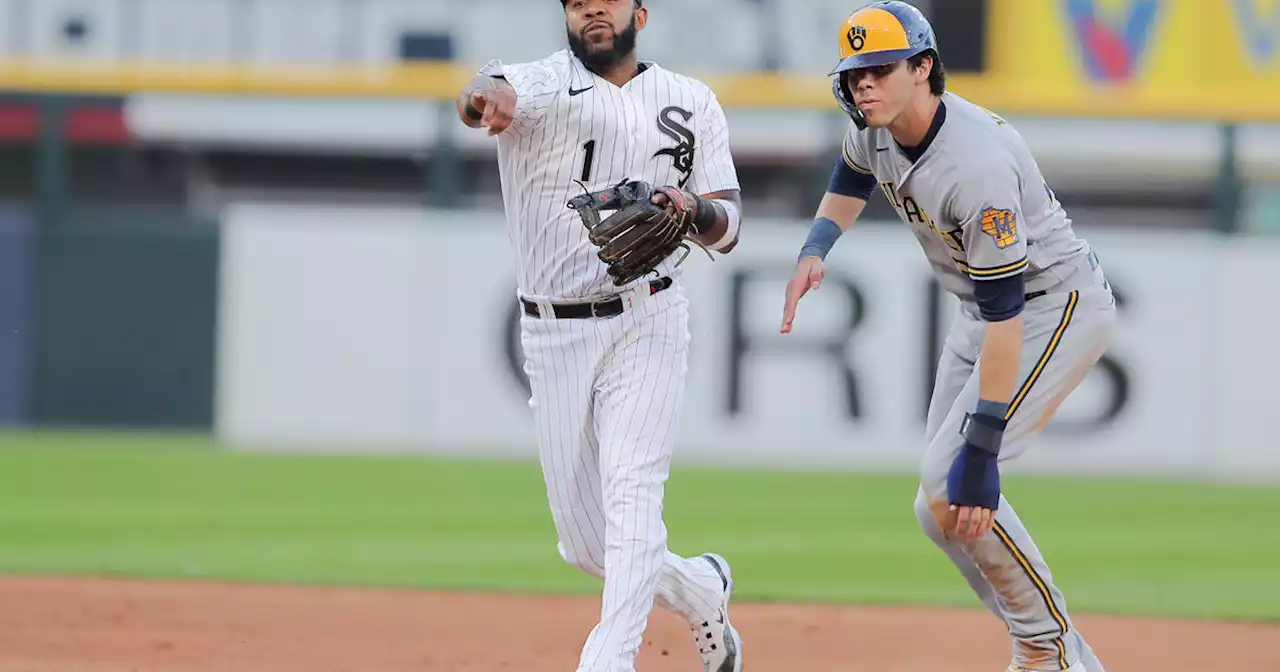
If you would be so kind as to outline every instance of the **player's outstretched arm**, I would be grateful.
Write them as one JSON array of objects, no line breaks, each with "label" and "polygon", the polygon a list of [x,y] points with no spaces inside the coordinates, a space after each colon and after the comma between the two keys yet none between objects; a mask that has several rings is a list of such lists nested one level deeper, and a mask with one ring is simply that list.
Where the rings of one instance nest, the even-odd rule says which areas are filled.
[{"label": "player's outstretched arm", "polygon": [[848,177],[841,167],[844,163],[842,159],[837,165],[830,189],[824,196],[816,212],[814,222],[798,257],[796,268],[786,290],[786,297],[780,333],[787,334],[791,331],[798,302],[810,290],[817,290],[824,278],[824,259],[841,235],[851,227],[864,210],[875,181],[870,175],[857,174],[857,186],[845,183],[837,184],[837,179]]},{"label": "player's outstretched arm", "polygon": [[817,290],[824,276],[824,260],[838,238],[849,229],[860,215],[877,184],[876,177],[856,162],[862,160],[853,134],[845,136],[840,157],[835,160],[827,191],[819,205],[812,227],[799,255],[796,269],[787,287],[783,318],[780,332],[785,334],[791,331],[797,303],[810,289]]},{"label": "player's outstretched arm", "polygon": [[823,219],[829,219],[839,226],[842,233],[852,228],[854,224],[865,208],[868,201],[869,196],[840,194],[828,191],[820,202],[814,217],[815,221]]},{"label": "player's outstretched arm", "polygon": [[511,124],[515,110],[517,97],[514,88],[503,79],[484,75],[477,75],[463,90],[456,100],[459,117],[463,123],[472,128],[488,127],[491,135],[496,135],[504,131]]}]

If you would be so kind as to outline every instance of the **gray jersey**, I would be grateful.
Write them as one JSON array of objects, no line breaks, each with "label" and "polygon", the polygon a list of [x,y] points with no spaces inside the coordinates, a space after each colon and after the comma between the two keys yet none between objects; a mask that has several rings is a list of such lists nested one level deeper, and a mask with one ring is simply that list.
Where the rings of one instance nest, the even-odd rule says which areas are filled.
[{"label": "gray jersey", "polygon": [[942,97],[946,117],[922,155],[913,163],[886,129],[859,130],[851,124],[843,146],[845,160],[856,170],[874,175],[888,200],[916,235],[941,285],[964,300],[974,300],[973,281],[997,279],[1023,272],[1027,291],[1070,291],[1093,277],[1088,260],[1089,244],[1074,233],[1070,220],[1048,186],[1022,137],[1002,118],[954,94],[948,92]]}]

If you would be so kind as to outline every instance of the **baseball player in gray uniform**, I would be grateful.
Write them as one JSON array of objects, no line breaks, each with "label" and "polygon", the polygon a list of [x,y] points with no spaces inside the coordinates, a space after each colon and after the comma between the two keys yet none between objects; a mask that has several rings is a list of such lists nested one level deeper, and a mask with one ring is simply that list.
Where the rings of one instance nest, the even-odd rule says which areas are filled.
[{"label": "baseball player in gray uniform", "polygon": [[631,672],[654,603],[679,615],[690,626],[706,672],[739,672],[742,668],[741,639],[727,617],[733,574],[724,557],[713,553],[684,558],[669,551],[662,511],[688,365],[688,305],[675,254],[659,262],[654,274],[618,285],[569,201],[633,180],[653,185],[652,205],[678,209],[682,203],[691,219],[696,241],[722,255],[736,246],[741,218],[738,180],[729,147],[727,121],[714,93],[704,83],[636,58],[635,43],[649,16],[641,0],[562,0],[569,47],[530,63],[489,62],[457,98],[461,122],[496,137],[506,218],[515,250],[522,346],[546,489],[562,558],[578,569],[603,580],[600,620],[585,639],[578,672]]},{"label": "baseball player in gray uniform", "polygon": [[1090,371],[1109,343],[1116,312],[1113,295],[1090,245],[1076,234],[1020,135],[1003,119],[945,89],[945,73],[930,24],[917,9],[902,1],[875,2],[852,13],[840,30],[840,61],[832,73],[833,94],[853,121],[787,291],[781,332],[791,332],[798,299],[822,282],[824,256],[858,216],[877,185],[918,240],[940,285],[958,298],[958,310],[943,347],[926,423],[925,449],[915,510],[922,529],[948,556],[990,611],[1003,620],[1013,640],[1011,670],[1061,670],[1103,672],[1102,665],[1073,625],[1061,592],[1026,528],[1000,490],[1000,464],[1023,454],[1060,404]]}]

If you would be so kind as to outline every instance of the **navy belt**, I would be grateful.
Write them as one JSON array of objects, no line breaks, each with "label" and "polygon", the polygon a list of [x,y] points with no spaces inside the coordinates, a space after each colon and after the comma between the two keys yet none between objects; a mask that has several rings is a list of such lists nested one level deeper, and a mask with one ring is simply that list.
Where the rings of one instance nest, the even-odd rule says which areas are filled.
[{"label": "navy belt", "polygon": [[1048,294],[1048,290],[1040,290],[1038,291],[1029,293],[1024,295],[1024,301],[1028,301]]},{"label": "navy belt", "polygon": [[[581,319],[597,317],[610,317],[622,313],[624,309],[624,301],[619,295],[611,298],[590,302],[566,303],[551,303],[551,311],[554,317],[560,319]],[[672,286],[673,280],[669,277],[664,277],[649,282],[650,295],[660,292]],[[537,304],[527,299],[521,299],[525,315],[532,317],[542,317],[541,312]]]}]

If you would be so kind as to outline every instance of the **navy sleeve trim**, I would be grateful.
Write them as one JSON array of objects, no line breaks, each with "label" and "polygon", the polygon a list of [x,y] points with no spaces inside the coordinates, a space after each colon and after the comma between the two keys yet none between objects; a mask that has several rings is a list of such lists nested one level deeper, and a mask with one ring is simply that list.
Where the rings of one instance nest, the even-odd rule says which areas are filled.
[{"label": "navy sleeve trim", "polygon": [[867,200],[877,186],[877,181],[873,175],[858,170],[842,158],[836,161],[832,172],[827,191],[831,193]]},{"label": "navy sleeve trim", "polygon": [[1025,306],[1025,282],[1022,273],[998,279],[974,282],[975,296],[983,319],[989,322],[1003,321],[1015,317],[1022,312]]}]

